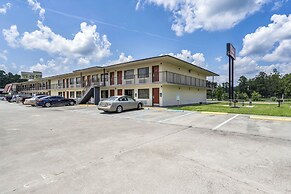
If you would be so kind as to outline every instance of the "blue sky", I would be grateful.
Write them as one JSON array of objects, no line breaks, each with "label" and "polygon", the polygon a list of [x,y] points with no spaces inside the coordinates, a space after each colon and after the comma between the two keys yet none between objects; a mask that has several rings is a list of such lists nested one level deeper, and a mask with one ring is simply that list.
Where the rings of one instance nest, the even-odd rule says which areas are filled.
[{"label": "blue sky", "polygon": [[262,71],[271,72],[275,67],[283,74],[291,72],[291,0],[223,0],[219,1],[207,0],[116,0],[64,0],[60,1],[54,0],[0,0],[0,69],[14,72],[38,70],[42,71],[45,76],[69,72],[76,69],[99,65],[105,65],[166,54],[169,54],[216,72],[222,76],[216,79],[218,82],[227,81],[227,64],[228,60],[225,54],[226,43],[231,41],[237,50],[237,59],[235,63],[235,72],[237,78],[242,75],[251,77]]}]

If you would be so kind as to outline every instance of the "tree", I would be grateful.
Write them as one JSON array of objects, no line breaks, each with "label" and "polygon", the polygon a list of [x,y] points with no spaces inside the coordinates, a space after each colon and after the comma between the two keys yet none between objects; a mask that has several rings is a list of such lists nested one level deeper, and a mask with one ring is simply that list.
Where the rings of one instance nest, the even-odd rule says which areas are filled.
[{"label": "tree", "polygon": [[241,76],[238,81],[238,83],[239,83],[237,88],[240,93],[247,93],[249,88],[249,85],[248,80],[245,76]]},{"label": "tree", "polygon": [[261,97],[261,94],[255,91],[253,91],[252,96],[251,94],[252,101],[259,101]]},{"label": "tree", "polygon": [[16,74],[12,74],[10,71],[8,74],[3,70],[0,70],[0,88],[4,88],[6,84],[13,83],[17,83],[25,81],[27,81],[26,79],[22,79],[21,80],[20,75]]},{"label": "tree", "polygon": [[244,100],[248,100],[249,98],[249,97],[247,93],[243,92],[244,93],[238,93],[237,97],[238,95],[238,99]]},{"label": "tree", "polygon": [[216,90],[215,94],[218,101],[221,101],[222,100],[222,96],[224,92],[223,87],[222,89],[221,85],[219,85]]}]

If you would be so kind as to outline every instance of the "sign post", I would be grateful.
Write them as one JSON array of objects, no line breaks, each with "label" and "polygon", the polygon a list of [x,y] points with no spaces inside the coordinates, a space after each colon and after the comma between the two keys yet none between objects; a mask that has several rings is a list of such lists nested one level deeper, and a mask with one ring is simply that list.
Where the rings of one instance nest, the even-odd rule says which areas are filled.
[{"label": "sign post", "polygon": [[229,100],[231,104],[231,101],[234,101],[234,61],[236,58],[236,50],[232,44],[231,43],[227,43],[226,48],[227,46],[227,53],[226,53],[229,58],[229,92],[228,90],[229,94]]}]

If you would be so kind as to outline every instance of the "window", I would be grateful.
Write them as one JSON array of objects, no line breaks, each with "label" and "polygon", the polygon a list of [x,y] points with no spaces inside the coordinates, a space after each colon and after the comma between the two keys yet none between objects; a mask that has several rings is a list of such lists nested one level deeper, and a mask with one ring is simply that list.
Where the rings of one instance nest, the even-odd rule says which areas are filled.
[{"label": "window", "polygon": [[108,90],[101,90],[101,98],[108,98]]},{"label": "window", "polygon": [[75,92],[71,91],[70,94],[70,98],[75,98]]},{"label": "window", "polygon": [[70,85],[73,85],[74,83],[74,78],[70,78]]},{"label": "window", "polygon": [[81,91],[77,91],[76,94],[76,98],[81,98]]},{"label": "window", "polygon": [[128,96],[127,99],[129,102],[134,102],[136,100]]},{"label": "window", "polygon": [[129,96],[133,98],[134,98],[134,90],[132,89],[126,89],[125,91],[125,95]]},{"label": "window", "polygon": [[[105,81],[109,81],[108,80],[108,73],[106,73],[105,76]],[[104,80],[104,74],[101,74],[101,82],[103,82]]]},{"label": "window", "polygon": [[76,84],[81,84],[81,77],[76,77]]},{"label": "window", "polygon": [[98,82],[98,75],[96,74],[97,75],[92,75],[92,82]]},{"label": "window", "polygon": [[61,80],[58,80],[58,86],[61,86]]},{"label": "window", "polygon": [[58,96],[62,96],[62,92],[58,92]]},{"label": "window", "polygon": [[124,79],[133,79],[134,77],[134,70],[132,69],[130,70],[128,70],[124,71]]},{"label": "window", "polygon": [[149,99],[149,89],[138,89],[138,98],[141,99]]},{"label": "window", "polygon": [[144,78],[149,77],[149,67],[144,67],[146,68],[139,68],[138,71],[138,78]]},{"label": "window", "polygon": [[120,101],[127,101],[127,98],[125,97],[121,97],[117,100]]}]

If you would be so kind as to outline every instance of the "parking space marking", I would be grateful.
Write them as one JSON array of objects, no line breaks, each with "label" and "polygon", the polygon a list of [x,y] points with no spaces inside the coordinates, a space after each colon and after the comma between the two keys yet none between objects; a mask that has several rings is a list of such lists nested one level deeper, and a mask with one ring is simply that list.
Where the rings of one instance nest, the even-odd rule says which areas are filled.
[{"label": "parking space marking", "polygon": [[174,117],[168,118],[163,120],[157,121],[159,122],[161,122],[159,123],[163,122],[175,119],[190,115],[195,113],[196,112],[192,112],[185,114]]},{"label": "parking space marking", "polygon": [[236,115],[223,122],[212,129],[212,130],[216,130],[227,123],[239,116],[239,114],[236,114]]}]

